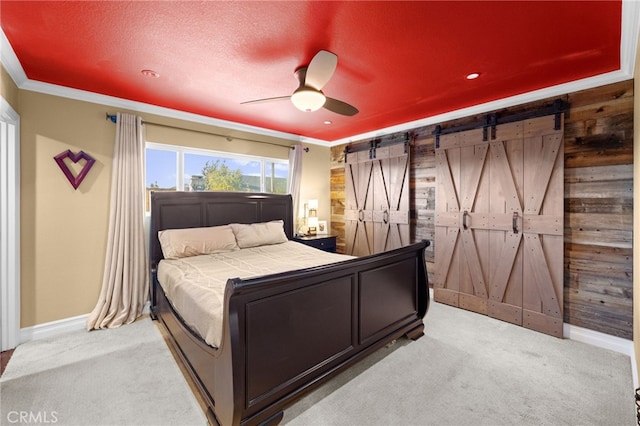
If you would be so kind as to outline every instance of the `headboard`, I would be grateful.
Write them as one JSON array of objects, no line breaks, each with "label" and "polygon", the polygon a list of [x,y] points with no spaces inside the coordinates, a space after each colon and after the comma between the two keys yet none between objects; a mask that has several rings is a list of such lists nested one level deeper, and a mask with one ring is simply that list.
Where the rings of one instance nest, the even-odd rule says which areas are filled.
[{"label": "headboard", "polygon": [[150,256],[150,268],[156,268],[158,263],[163,257],[158,237],[158,231],[162,230],[223,225],[231,223],[257,223],[280,219],[284,220],[284,230],[290,240],[293,236],[293,225],[292,199],[291,195],[239,192],[217,192],[213,191],[195,192],[180,192],[176,191],[166,192],[151,191]]}]

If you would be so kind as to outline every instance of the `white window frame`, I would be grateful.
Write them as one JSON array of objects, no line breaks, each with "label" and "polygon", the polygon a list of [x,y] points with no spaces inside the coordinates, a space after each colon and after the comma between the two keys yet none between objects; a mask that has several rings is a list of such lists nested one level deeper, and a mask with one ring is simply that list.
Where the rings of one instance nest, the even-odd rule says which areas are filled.
[{"label": "white window frame", "polygon": [[[237,154],[228,152],[189,147],[152,142],[147,141],[145,147],[145,153],[147,149],[162,150],[176,153],[176,191],[184,191],[185,184],[184,173],[184,155],[189,154],[213,156],[233,160],[257,161],[261,163],[261,173],[260,180],[261,192],[268,192],[266,189],[266,162],[280,163],[288,165],[288,159],[284,159],[250,155],[244,154]],[[289,185],[290,176],[287,175],[287,188]]]}]

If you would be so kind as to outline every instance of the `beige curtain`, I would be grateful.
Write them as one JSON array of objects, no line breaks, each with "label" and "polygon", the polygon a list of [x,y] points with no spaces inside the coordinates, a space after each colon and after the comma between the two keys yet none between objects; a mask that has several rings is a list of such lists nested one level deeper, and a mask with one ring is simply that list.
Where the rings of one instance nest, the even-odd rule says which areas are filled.
[{"label": "beige curtain", "polygon": [[295,227],[294,232],[297,233],[299,226],[298,222],[299,218],[299,204],[302,173],[303,151],[304,149],[302,145],[297,145],[291,148],[289,156],[289,182],[288,193],[292,195],[293,215]]},{"label": "beige curtain", "polygon": [[87,329],[112,328],[132,322],[141,315],[148,296],[148,273],[144,239],[143,216],[144,188],[144,142],[142,121],[140,117],[124,113],[117,113],[115,146],[112,173],[110,210],[107,248],[101,292],[97,304],[87,321]]}]

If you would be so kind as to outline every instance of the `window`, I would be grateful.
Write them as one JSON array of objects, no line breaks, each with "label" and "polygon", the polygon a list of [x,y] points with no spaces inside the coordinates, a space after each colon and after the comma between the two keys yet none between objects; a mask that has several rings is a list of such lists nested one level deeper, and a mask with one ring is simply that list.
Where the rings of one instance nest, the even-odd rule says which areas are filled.
[{"label": "window", "polygon": [[173,191],[177,190],[188,191],[200,191],[209,190],[230,191],[263,192],[283,194],[287,192],[289,167],[288,160],[250,156],[147,142],[146,147],[146,211],[150,211],[150,191]]}]

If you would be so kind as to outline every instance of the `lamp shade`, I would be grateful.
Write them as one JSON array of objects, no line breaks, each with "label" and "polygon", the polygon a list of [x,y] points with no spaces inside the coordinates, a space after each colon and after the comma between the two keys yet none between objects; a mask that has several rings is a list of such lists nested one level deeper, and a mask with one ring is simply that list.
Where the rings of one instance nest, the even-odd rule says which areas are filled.
[{"label": "lamp shade", "polygon": [[305,87],[301,87],[294,92],[291,97],[292,102],[296,107],[302,111],[309,112],[315,111],[319,109],[323,106],[326,101],[326,97],[324,95],[321,91],[312,89]]}]

